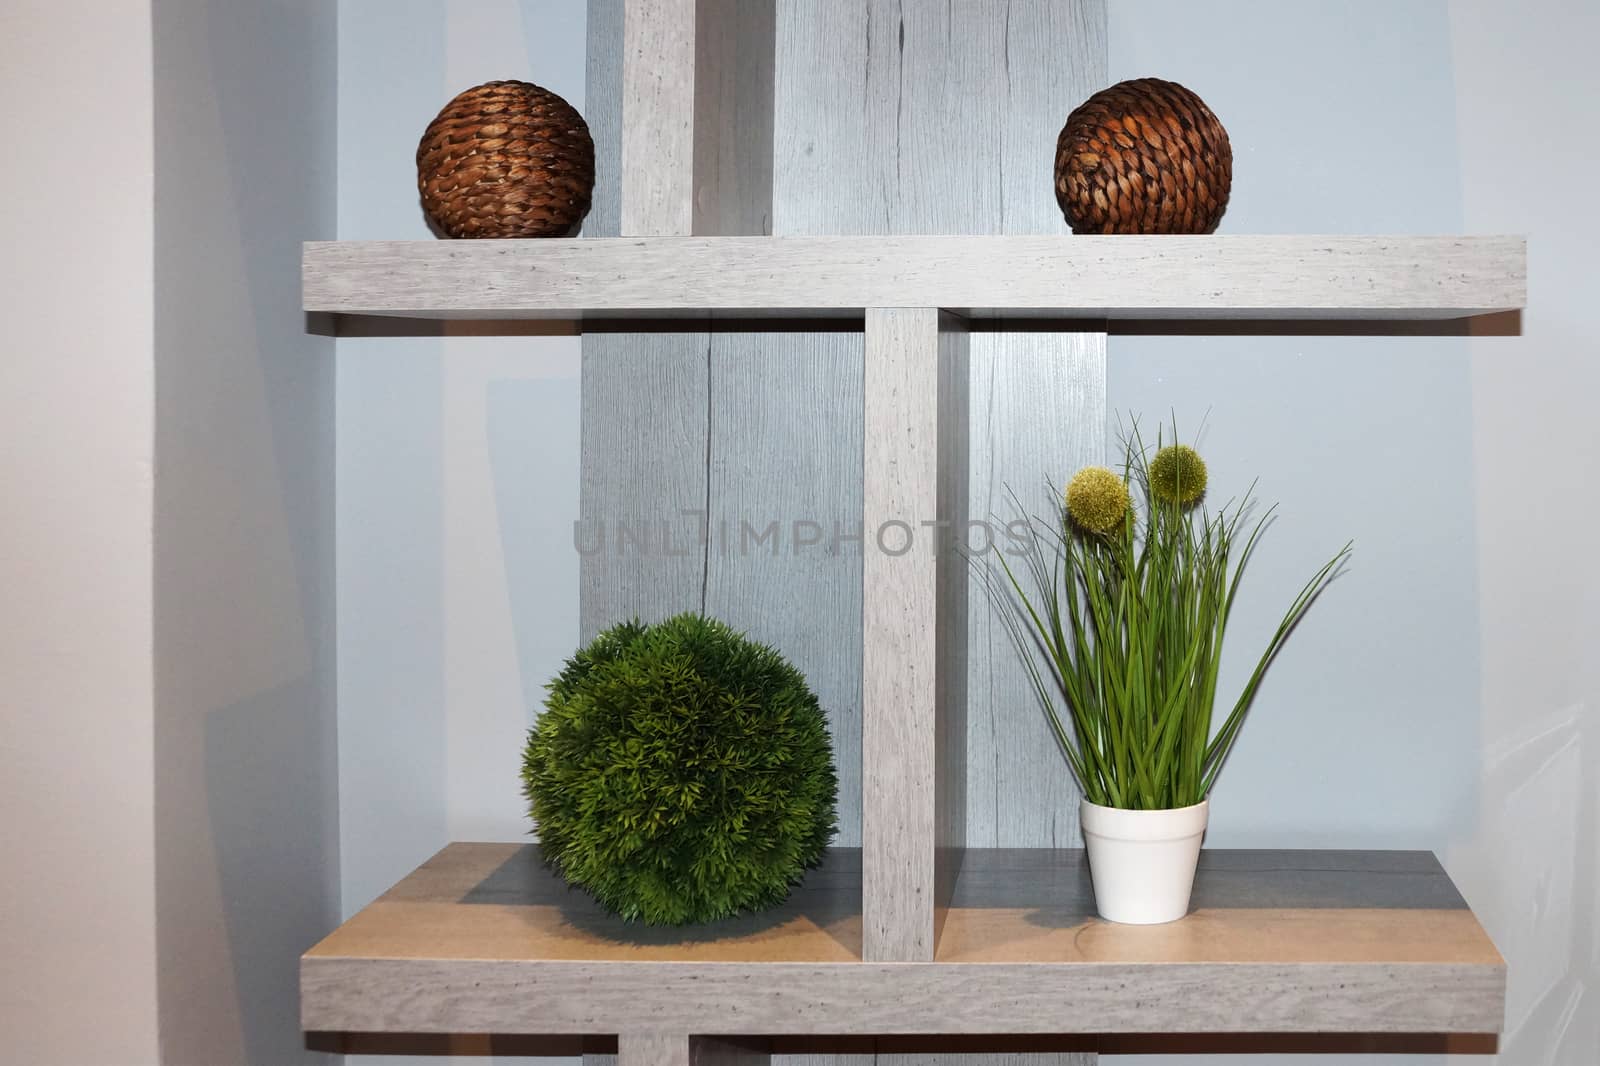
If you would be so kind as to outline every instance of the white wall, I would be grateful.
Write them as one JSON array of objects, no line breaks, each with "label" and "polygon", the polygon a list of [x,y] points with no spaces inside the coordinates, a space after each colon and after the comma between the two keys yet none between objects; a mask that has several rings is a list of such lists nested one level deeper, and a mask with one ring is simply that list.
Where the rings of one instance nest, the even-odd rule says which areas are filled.
[{"label": "white wall", "polygon": [[155,778],[161,1044],[164,1064],[280,1066],[323,1058],[306,1051],[298,1020],[298,957],[338,921],[338,844],[333,642],[333,340],[307,333],[299,299],[300,242],[334,236],[335,11],[322,0],[243,4],[222,0],[154,0],[156,449],[155,578]]},{"label": "white wall", "polygon": [[0,496],[7,514],[0,526],[0,843],[7,873],[0,899],[0,953],[8,976],[0,985],[0,1031],[7,1060],[36,1065],[153,1062],[156,1055],[155,908],[152,749],[152,142],[151,34],[148,5],[9,0],[0,10],[0,138],[8,146],[0,180],[0,296],[6,321],[6,353],[0,361]]},{"label": "white wall", "polygon": [[124,1063],[155,1059],[155,872],[152,851],[152,737],[150,733],[150,479],[154,414],[151,305],[150,9],[138,2],[114,6],[23,0],[0,7],[0,126],[11,163],[0,171],[0,299],[5,300],[6,352],[0,363],[0,496],[6,515],[0,526],[0,822],[7,885],[0,899],[0,956],[10,977],[0,985],[0,1032],[5,1032],[5,1056],[19,1063]]},{"label": "white wall", "polygon": [[1592,650],[1600,625],[1600,566],[1591,545],[1600,514],[1594,487],[1600,456],[1594,397],[1600,394],[1600,335],[1594,320],[1595,247],[1600,246],[1600,212],[1571,209],[1589,193],[1597,158],[1592,138],[1571,138],[1567,131],[1591,125],[1600,82],[1590,45],[1600,37],[1600,8],[1551,0],[1513,6],[1474,0],[1455,0],[1449,8],[1465,213],[1469,231],[1529,233],[1530,298],[1520,338],[1477,336],[1470,340],[1480,607],[1480,801],[1451,832],[1444,858],[1507,959],[1509,971],[1507,1026],[1501,1059],[1506,1063],[1588,1066],[1600,1059],[1600,660]]}]

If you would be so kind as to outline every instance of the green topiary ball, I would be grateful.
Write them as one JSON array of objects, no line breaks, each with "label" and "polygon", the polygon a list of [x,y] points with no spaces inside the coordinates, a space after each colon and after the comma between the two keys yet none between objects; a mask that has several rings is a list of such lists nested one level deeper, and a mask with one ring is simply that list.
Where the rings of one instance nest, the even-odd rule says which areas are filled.
[{"label": "green topiary ball", "polygon": [[522,778],[546,862],[624,919],[674,925],[706,922],[780,903],[808,869],[818,863],[835,830],[837,779],[825,718],[801,674],[777,652],[714,620],[688,613],[657,624],[624,623],[606,631],[575,655],[548,687],[547,708],[528,738]]}]

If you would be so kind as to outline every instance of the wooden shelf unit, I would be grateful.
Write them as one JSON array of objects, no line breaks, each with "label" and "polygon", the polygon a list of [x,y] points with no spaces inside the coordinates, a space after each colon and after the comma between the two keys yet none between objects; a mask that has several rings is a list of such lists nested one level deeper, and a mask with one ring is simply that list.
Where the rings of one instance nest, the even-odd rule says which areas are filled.
[{"label": "wooden shelf unit", "polygon": [[[622,926],[550,878],[526,846],[454,843],[307,953],[302,964],[302,1018],[308,1031],[619,1035],[620,1066],[767,1061],[761,1049],[713,1037],[829,1035],[1217,1032],[1499,1032],[1504,1008],[1504,963],[1431,854],[1378,852],[1205,852],[1192,916],[1165,928],[1118,927],[1094,919],[1080,852],[968,850],[963,821],[967,569],[927,553],[863,553],[861,850],[835,852],[782,909],[676,934]],[[622,0],[621,55],[591,55],[591,66],[621,63],[620,143],[599,137],[602,175],[621,186],[599,229],[623,236],[539,241],[308,243],[304,255],[304,310],[356,316],[623,321],[636,330],[703,332],[709,319],[768,319],[801,332],[837,318],[863,329],[863,529],[965,519],[969,413],[963,381],[975,321],[1034,328],[1043,320],[1082,333],[1074,357],[1099,382],[1082,393],[1103,403],[1104,331],[1109,320],[1429,320],[1520,310],[1526,299],[1526,242],[1507,236],[772,236],[774,0]]]},{"label": "wooden shelf unit", "polygon": [[307,311],[428,318],[654,319],[715,313],[748,318],[860,317],[870,307],[932,307],[984,320],[1056,319],[1405,320],[1459,318],[1520,308],[1525,301],[1525,241],[1508,236],[1223,236],[1177,237],[959,236],[889,237],[668,237],[553,240],[308,243],[304,253],[304,304]]},{"label": "wooden shelf unit", "polygon": [[1504,992],[1504,963],[1434,857],[1426,852],[1312,851],[1208,851],[1203,854],[1190,917],[1162,927],[1119,926],[1096,918],[1081,850],[967,850],[932,961],[922,963],[862,962],[861,853],[835,850],[781,908],[688,931],[627,926],[548,872],[533,845],[453,843],[307,953],[301,967],[307,1029],[369,1032],[591,1034],[663,1030],[683,1034],[844,1035],[1079,1033],[1230,1032],[1476,1033],[1499,1028]]}]

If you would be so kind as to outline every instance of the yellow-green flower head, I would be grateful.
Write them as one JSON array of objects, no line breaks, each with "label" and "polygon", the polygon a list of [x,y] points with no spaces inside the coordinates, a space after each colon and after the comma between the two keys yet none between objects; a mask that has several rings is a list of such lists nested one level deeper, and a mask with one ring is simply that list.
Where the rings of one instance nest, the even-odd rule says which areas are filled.
[{"label": "yellow-green flower head", "polygon": [[1078,471],[1069,482],[1066,492],[1066,504],[1069,515],[1076,524],[1093,533],[1110,533],[1121,525],[1129,510],[1131,502],[1127,485],[1122,478],[1109,469],[1101,466],[1088,466]]},{"label": "yellow-green flower head", "polygon": [[1149,489],[1158,499],[1183,506],[1191,505],[1203,495],[1207,482],[1207,468],[1199,454],[1190,446],[1174,443],[1159,450],[1148,468]]}]

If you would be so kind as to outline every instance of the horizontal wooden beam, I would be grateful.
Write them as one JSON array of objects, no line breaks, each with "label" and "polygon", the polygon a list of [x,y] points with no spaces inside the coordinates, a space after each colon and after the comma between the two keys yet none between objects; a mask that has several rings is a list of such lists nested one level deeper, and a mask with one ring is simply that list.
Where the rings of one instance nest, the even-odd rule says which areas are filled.
[{"label": "horizontal wooden beam", "polygon": [[1295,236],[1109,237],[989,236],[824,237],[652,237],[508,241],[314,242],[304,246],[304,304],[307,311],[416,317],[647,318],[720,312],[747,317],[862,316],[867,307],[938,307],[981,318],[1419,319],[1460,317],[1522,308],[1527,293],[1525,240],[1506,236]]},{"label": "horizontal wooden beam", "polygon": [[307,1030],[426,1033],[568,1034],[677,1032],[735,1035],[858,1035],[1217,1032],[1484,1033],[1502,1028],[1505,964],[1433,855],[1423,852],[1204,852],[1190,916],[1161,928],[1119,926],[1097,920],[1081,851],[967,849],[931,962],[863,962],[861,853],[834,851],[781,908],[703,928],[669,931],[624,924],[560,882],[526,845],[453,844],[314,948],[301,962],[302,1021]]},{"label": "horizontal wooden beam", "polygon": [[1050,967],[1033,964],[946,965],[937,963],[765,964],[759,969],[724,964],[461,961],[450,963],[413,959],[371,959],[358,965],[333,959],[306,959],[302,965],[303,1024],[310,1030],[428,1032],[591,1033],[644,1024],[694,1026],[699,1029],[772,1035],[842,1035],[1208,1032],[1486,1032],[1502,1026],[1504,972],[1473,964],[1404,964],[1380,973],[1368,964],[1205,964],[1161,962]]}]

